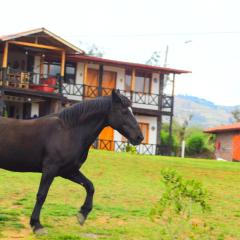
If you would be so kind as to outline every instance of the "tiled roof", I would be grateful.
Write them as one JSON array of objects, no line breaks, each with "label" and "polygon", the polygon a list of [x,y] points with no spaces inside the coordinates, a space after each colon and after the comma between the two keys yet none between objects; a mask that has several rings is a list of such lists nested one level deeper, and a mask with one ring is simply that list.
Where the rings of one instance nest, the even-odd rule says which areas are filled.
[{"label": "tiled roof", "polygon": [[206,133],[218,133],[222,132],[235,131],[240,131],[240,122],[236,122],[238,123],[228,124],[230,125],[224,125],[213,128],[210,128],[203,131]]},{"label": "tiled roof", "polygon": [[86,55],[68,55],[68,59],[74,60],[76,61],[80,60],[89,62],[98,63],[108,64],[116,66],[128,67],[132,68],[150,70],[148,71],[153,71],[167,73],[174,73],[178,74],[185,73],[191,73],[191,71],[182,70],[178,69],[169,68],[157,66],[153,66],[144,64],[128,62],[115,60],[112,60],[98,57]]}]

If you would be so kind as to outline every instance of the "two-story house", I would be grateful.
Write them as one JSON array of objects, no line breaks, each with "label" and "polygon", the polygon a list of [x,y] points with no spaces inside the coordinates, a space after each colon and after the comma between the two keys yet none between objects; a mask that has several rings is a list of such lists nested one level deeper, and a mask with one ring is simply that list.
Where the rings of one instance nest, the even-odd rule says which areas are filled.
[{"label": "two-story house", "polygon": [[[130,98],[133,103],[133,110],[144,135],[144,143],[137,147],[137,151],[141,153],[154,154],[159,154],[161,150],[160,145],[160,131],[162,123],[162,117],[167,116],[170,124],[169,130],[171,134],[174,99],[174,92],[175,76],[178,74],[189,73],[189,71],[152,66],[135,63],[112,60],[95,57],[87,55],[80,49],[44,28],[33,30],[11,35],[0,37],[0,82],[1,98],[4,102],[6,107],[8,117],[19,118],[25,119],[35,117],[40,117],[50,113],[59,111],[63,104],[78,102],[84,99],[100,96],[109,95],[112,89],[119,89],[121,93]],[[100,135],[94,146],[103,149],[120,151],[126,147],[126,140],[119,133],[108,127],[103,130]]]}]

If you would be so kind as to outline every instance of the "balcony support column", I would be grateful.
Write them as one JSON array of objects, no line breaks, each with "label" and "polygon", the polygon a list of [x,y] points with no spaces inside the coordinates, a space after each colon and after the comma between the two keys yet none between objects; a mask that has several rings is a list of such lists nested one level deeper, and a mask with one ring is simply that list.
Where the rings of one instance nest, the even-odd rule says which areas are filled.
[{"label": "balcony support column", "polygon": [[162,101],[164,85],[164,74],[160,73],[159,78],[159,91],[158,102],[158,106],[159,114],[157,118],[157,135],[156,144],[157,142],[156,149],[156,155],[160,155],[161,153],[160,147],[161,143],[161,136],[162,122]]},{"label": "balcony support column", "polygon": [[6,82],[7,76],[7,72],[8,56],[9,48],[9,44],[6,40],[3,53],[2,68],[2,77],[3,85],[4,87]]},{"label": "balcony support column", "polygon": [[175,87],[175,73],[173,74],[172,85],[172,95],[171,110],[170,118],[169,129],[169,154],[170,156],[173,149],[173,138],[172,133],[173,119],[174,103]]},{"label": "balcony support column", "polygon": [[133,94],[135,89],[136,75],[136,70],[134,69],[132,69],[131,84],[130,98],[132,102],[133,97]]},{"label": "balcony support column", "polygon": [[103,64],[100,64],[99,67],[99,72],[98,87],[98,96],[102,96],[102,84],[104,71],[104,67]]},{"label": "balcony support column", "polygon": [[65,68],[66,56],[66,52],[64,51],[62,51],[61,56],[61,70],[59,84],[59,93],[62,94],[63,84],[65,73]]},{"label": "balcony support column", "polygon": [[0,116],[4,116],[5,115],[6,107],[4,100],[4,87],[6,85],[7,77],[7,72],[8,56],[9,48],[9,44],[6,40],[3,53],[2,66],[2,71],[1,75],[2,79],[2,86],[3,88],[0,88]]}]

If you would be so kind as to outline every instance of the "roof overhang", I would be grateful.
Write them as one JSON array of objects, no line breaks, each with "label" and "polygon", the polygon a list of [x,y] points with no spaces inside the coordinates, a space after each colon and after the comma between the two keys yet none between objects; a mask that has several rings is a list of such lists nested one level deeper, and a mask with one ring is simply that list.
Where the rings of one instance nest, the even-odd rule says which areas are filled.
[{"label": "roof overhang", "polygon": [[227,132],[238,131],[240,131],[240,123],[233,123],[235,124],[224,125],[213,128],[210,128],[203,131],[205,133],[212,133],[214,134]]},{"label": "roof overhang", "polygon": [[55,41],[59,46],[65,49],[66,49],[67,53],[72,54],[84,54],[84,51],[65,40],[57,35],[44,28],[40,28],[32,30],[13,34],[4,36],[0,36],[0,42],[3,42],[13,40],[17,40],[27,38],[32,36],[49,37],[49,41],[50,39],[53,43]]},{"label": "roof overhang", "polygon": [[78,62],[82,61],[90,63],[101,64],[103,64],[113,66],[128,68],[133,68],[141,70],[149,71],[153,72],[166,73],[164,74],[173,73],[178,74],[187,73],[191,73],[191,71],[182,70],[170,68],[161,67],[157,66],[153,66],[144,64],[127,62],[123,61],[112,60],[98,57],[86,55],[68,55],[68,57],[67,58],[72,61]]}]

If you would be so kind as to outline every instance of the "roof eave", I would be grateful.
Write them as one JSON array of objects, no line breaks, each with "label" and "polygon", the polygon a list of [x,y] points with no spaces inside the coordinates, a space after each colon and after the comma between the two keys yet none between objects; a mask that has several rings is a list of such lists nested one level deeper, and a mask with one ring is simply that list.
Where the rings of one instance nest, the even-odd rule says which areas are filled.
[{"label": "roof eave", "polygon": [[67,56],[71,59],[80,60],[88,61],[92,62],[116,65],[120,65],[128,67],[143,69],[152,71],[152,72],[156,71],[157,72],[174,73],[176,74],[191,73],[191,71],[182,70],[178,69],[167,68],[163,67],[153,66],[139,63],[135,63],[122,61],[107,59],[93,56],[85,55],[71,55]]},{"label": "roof eave", "polygon": [[60,42],[70,48],[74,51],[79,54],[85,54],[85,52],[81,49],[75,46],[57,35],[46,29],[42,27],[43,28],[39,28],[23,32],[15,34],[9,35],[4,36],[0,37],[0,41],[4,42],[7,41],[18,38],[30,35],[35,34],[42,32],[47,34]]}]

